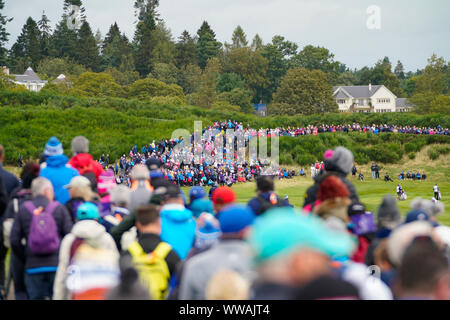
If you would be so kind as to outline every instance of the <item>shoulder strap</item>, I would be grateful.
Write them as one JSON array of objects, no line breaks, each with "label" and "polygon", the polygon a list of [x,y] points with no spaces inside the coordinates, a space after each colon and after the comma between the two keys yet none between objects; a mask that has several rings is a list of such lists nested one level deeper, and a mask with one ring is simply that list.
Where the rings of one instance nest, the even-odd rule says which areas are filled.
[{"label": "shoulder strap", "polygon": [[51,202],[46,206],[45,211],[50,214],[54,214],[53,213],[60,204],[60,203],[56,201],[53,201]]},{"label": "shoulder strap", "polygon": [[168,255],[172,248],[171,245],[165,242],[160,242],[152,253],[152,254],[154,257],[155,258],[160,257],[164,259],[165,259],[167,255]]},{"label": "shoulder strap", "polygon": [[18,198],[14,198],[13,201],[13,206],[14,214],[16,215],[18,213],[19,209],[19,203]]},{"label": "shoulder strap", "polygon": [[27,201],[24,203],[24,207],[32,214],[34,214],[34,212],[36,209],[35,205],[31,202],[33,201]]},{"label": "shoulder strap", "polygon": [[145,255],[145,253],[142,247],[139,243],[138,241],[134,241],[128,246],[128,250],[133,257],[138,257],[144,255]]}]

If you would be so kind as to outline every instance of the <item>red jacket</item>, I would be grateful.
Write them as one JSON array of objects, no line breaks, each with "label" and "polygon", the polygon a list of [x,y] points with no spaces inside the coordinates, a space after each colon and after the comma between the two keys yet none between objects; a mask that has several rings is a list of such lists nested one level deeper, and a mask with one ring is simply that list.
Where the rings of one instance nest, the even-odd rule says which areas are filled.
[{"label": "red jacket", "polygon": [[358,242],[359,244],[357,250],[356,250],[351,258],[352,261],[360,263],[364,263],[365,258],[368,248],[370,244],[369,240],[362,236],[359,236],[358,238]]},{"label": "red jacket", "polygon": [[80,153],[70,159],[69,164],[70,165],[77,170],[82,175],[86,173],[91,172],[95,174],[97,181],[102,171],[103,173],[103,168],[101,164],[94,160],[90,154],[82,153]]}]

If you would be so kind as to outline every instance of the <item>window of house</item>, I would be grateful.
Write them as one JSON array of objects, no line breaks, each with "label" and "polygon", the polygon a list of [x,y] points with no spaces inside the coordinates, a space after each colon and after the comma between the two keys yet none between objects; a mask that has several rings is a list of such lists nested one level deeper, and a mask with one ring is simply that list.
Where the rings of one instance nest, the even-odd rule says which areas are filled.
[{"label": "window of house", "polygon": [[359,107],[360,106],[364,106],[364,99],[359,99],[358,102]]},{"label": "window of house", "polygon": [[337,100],[338,104],[345,104],[346,102],[346,100],[344,99],[339,99]]}]

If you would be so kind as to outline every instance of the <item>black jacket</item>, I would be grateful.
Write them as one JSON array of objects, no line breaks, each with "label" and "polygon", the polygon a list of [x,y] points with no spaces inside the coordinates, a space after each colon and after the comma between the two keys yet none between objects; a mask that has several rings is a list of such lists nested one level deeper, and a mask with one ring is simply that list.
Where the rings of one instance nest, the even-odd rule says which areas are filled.
[{"label": "black jacket", "polygon": [[13,191],[13,190],[19,187],[20,183],[18,179],[11,173],[2,168],[2,164],[0,164],[0,177],[2,178],[4,186],[6,187],[6,191],[8,196],[8,198]]},{"label": "black jacket", "polygon": [[[44,267],[58,267],[58,251],[48,255],[36,255],[32,253],[28,247],[22,244],[22,239],[28,239],[29,231],[32,219],[32,215],[22,204],[14,221],[11,233],[11,247],[16,256],[25,263],[25,269]],[[73,223],[66,208],[62,204],[56,208],[53,214],[58,230],[61,241],[63,237],[71,231]],[[43,196],[38,196],[32,199],[32,201],[36,208],[48,206],[49,200]]]},{"label": "black jacket", "polygon": [[354,203],[359,202],[359,198],[355,188],[353,184],[347,179],[345,174],[337,171],[326,171],[314,178],[315,182],[314,185],[307,189],[305,196],[305,201],[303,207],[307,206],[309,203],[313,206],[317,199],[318,194],[320,185],[320,183],[328,177],[333,175],[339,177],[344,184],[346,185],[350,195],[349,197],[353,204]]}]

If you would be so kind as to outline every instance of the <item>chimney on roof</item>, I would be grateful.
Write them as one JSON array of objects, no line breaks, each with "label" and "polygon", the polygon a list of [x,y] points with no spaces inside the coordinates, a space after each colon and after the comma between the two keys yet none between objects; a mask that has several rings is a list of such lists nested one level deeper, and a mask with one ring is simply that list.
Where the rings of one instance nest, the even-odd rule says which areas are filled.
[{"label": "chimney on roof", "polygon": [[371,92],[372,88],[371,82],[369,82],[369,92]]}]

